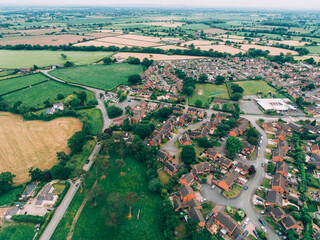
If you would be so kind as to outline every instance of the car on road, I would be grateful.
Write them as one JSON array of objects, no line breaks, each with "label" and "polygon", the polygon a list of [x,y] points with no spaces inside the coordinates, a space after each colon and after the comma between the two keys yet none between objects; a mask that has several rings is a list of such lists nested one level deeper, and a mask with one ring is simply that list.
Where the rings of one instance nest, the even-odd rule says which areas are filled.
[{"label": "car on road", "polygon": [[243,236],[247,236],[248,234],[248,230],[246,230],[243,234]]},{"label": "car on road", "polygon": [[27,211],[26,211],[22,214],[25,215],[27,214]]},{"label": "car on road", "polygon": [[264,167],[266,165],[263,163],[261,163],[261,166]]},{"label": "car on road", "polygon": [[267,231],[265,227],[263,226],[262,225],[261,229],[264,233],[265,232]]},{"label": "car on road", "polygon": [[200,200],[201,203],[205,203],[207,200],[208,199],[204,198]]},{"label": "car on road", "polygon": [[260,236],[256,230],[255,228],[253,231],[253,232],[258,239],[260,238]]},{"label": "car on road", "polygon": [[248,188],[248,186],[244,186],[244,190],[247,190]]},{"label": "car on road", "polygon": [[258,219],[263,226],[267,225],[266,224],[265,221],[261,218]]},{"label": "car on road", "polygon": [[86,160],[86,164],[87,164],[91,161],[89,160],[90,159]]},{"label": "car on road", "polygon": [[25,208],[23,206],[19,206],[19,209],[22,210]]},{"label": "car on road", "polygon": [[211,186],[212,190],[215,189],[215,185],[213,185]]},{"label": "car on road", "polygon": [[265,211],[261,211],[260,214],[263,215],[265,214]]},{"label": "car on road", "polygon": [[128,101],[129,102],[131,102],[130,98]]},{"label": "car on road", "polygon": [[250,218],[245,218],[247,219],[243,222],[246,224],[248,224],[250,220]]}]

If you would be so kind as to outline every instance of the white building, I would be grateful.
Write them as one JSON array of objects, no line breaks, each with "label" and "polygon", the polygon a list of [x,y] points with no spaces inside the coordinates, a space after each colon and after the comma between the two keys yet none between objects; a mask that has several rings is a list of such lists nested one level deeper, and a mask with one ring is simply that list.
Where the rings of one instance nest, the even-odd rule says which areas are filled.
[{"label": "white building", "polygon": [[255,100],[260,107],[265,111],[269,111],[288,112],[293,112],[298,110],[293,106],[291,101],[288,99],[255,99]]}]

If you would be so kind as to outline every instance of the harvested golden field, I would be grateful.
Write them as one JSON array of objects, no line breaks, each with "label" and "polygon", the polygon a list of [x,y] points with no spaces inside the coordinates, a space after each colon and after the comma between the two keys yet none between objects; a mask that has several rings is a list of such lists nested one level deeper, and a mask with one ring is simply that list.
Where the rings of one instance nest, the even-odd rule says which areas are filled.
[{"label": "harvested golden field", "polygon": [[163,45],[165,46],[154,47],[157,48],[165,50],[174,49],[181,49],[182,50],[189,49],[184,47],[173,45]]},{"label": "harvested golden field", "polygon": [[213,49],[213,51],[224,52],[232,54],[236,54],[240,52],[244,52],[242,53],[246,52],[240,49],[229,46],[223,45],[206,45],[208,46],[197,46],[198,49],[198,47],[202,50],[209,51],[211,49]]},{"label": "harvested golden field", "polygon": [[239,39],[229,38],[221,38],[224,42],[227,41],[238,43],[242,43],[246,40]]},{"label": "harvested golden field", "polygon": [[151,42],[137,40],[133,39],[127,39],[119,37],[107,37],[105,38],[100,38],[99,41],[111,43],[115,44],[119,44],[129,46],[150,47],[155,46],[160,44]]},{"label": "harvested golden field", "polygon": [[124,59],[127,59],[129,56],[138,58],[142,61],[145,57],[146,58],[152,59],[156,61],[167,60],[171,60],[190,59],[194,59],[205,58],[203,57],[192,56],[178,55],[172,55],[158,54],[154,54],[136,53],[125,52],[121,52],[114,55],[115,58],[120,57]]},{"label": "harvested golden field", "polygon": [[126,46],[127,45],[123,45],[114,43],[105,42],[96,40],[90,40],[92,41],[83,42],[74,44],[74,46],[94,46],[98,47],[102,46],[105,47],[114,46],[119,47],[121,48]]},{"label": "harvested golden field", "polygon": [[53,120],[48,122],[44,121],[23,121],[22,116],[4,112],[0,112],[0,172],[9,171],[16,175],[14,182],[17,184],[22,183],[28,180],[28,168],[33,167],[37,167],[43,170],[45,169],[49,169],[57,163],[56,152],[64,151],[68,154],[70,150],[67,145],[67,141],[76,131],[80,131],[82,127],[82,122],[75,118],[66,117]]},{"label": "harvested golden field", "polygon": [[197,46],[206,45],[212,45],[210,44],[215,42],[214,41],[200,40],[192,40],[194,41],[189,41],[181,44],[184,46],[186,44],[188,47],[190,44],[194,44],[194,46],[199,47]]},{"label": "harvested golden field", "polygon": [[274,41],[271,43],[276,43],[288,45],[293,46],[303,46],[307,43],[309,42],[304,42],[300,41],[302,42],[295,40],[285,40],[283,41]]},{"label": "harvested golden field", "polygon": [[204,33],[216,34],[223,34],[227,32],[226,30],[216,28],[213,28],[209,29],[205,29],[204,30],[203,29]]},{"label": "harvested golden field", "polygon": [[297,55],[299,54],[295,51],[284,49],[273,47],[262,46],[258,45],[249,44],[245,44],[243,45],[242,45],[241,49],[246,50],[246,51],[250,49],[251,48],[260,49],[264,51],[268,50],[270,53],[270,55],[280,55],[280,53],[284,53],[282,54],[287,55],[289,53],[293,55]]},{"label": "harvested golden field", "polygon": [[121,38],[135,40],[151,42],[153,42],[157,43],[161,41],[161,38],[157,37],[148,36],[136,35],[131,34],[127,34],[125,35],[121,35],[117,37]]},{"label": "harvested golden field", "polygon": [[69,35],[65,34],[63,35],[52,35],[32,36],[22,37],[8,38],[4,38],[0,39],[0,45],[12,45],[25,44],[38,45],[36,44],[43,45],[52,45],[56,46],[61,45],[67,45],[70,43],[75,43],[84,39],[82,38],[91,39],[94,37],[87,36],[73,35]]},{"label": "harvested golden field", "polygon": [[151,22],[147,23],[142,23],[145,25],[158,26],[165,27],[169,27],[174,28],[182,26],[183,23],[181,22]]}]

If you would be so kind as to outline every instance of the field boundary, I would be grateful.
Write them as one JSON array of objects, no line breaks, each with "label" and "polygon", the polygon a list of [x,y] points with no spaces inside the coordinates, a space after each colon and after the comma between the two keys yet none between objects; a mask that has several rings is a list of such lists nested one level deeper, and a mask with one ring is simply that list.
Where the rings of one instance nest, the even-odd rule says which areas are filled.
[{"label": "field boundary", "polygon": [[0,95],[0,97],[3,96],[13,93],[20,91],[24,89],[28,89],[27,88],[35,86],[46,82],[50,81],[50,79],[46,80],[45,80],[31,85],[17,89],[6,93]]}]

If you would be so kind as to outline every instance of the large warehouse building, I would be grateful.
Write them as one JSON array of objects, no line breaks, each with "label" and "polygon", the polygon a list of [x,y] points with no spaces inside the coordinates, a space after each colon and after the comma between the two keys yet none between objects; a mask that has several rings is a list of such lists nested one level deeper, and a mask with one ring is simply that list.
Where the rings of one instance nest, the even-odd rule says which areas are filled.
[{"label": "large warehouse building", "polygon": [[269,111],[288,112],[294,112],[298,110],[293,106],[292,102],[288,99],[255,99],[255,100],[260,107],[265,111]]}]

